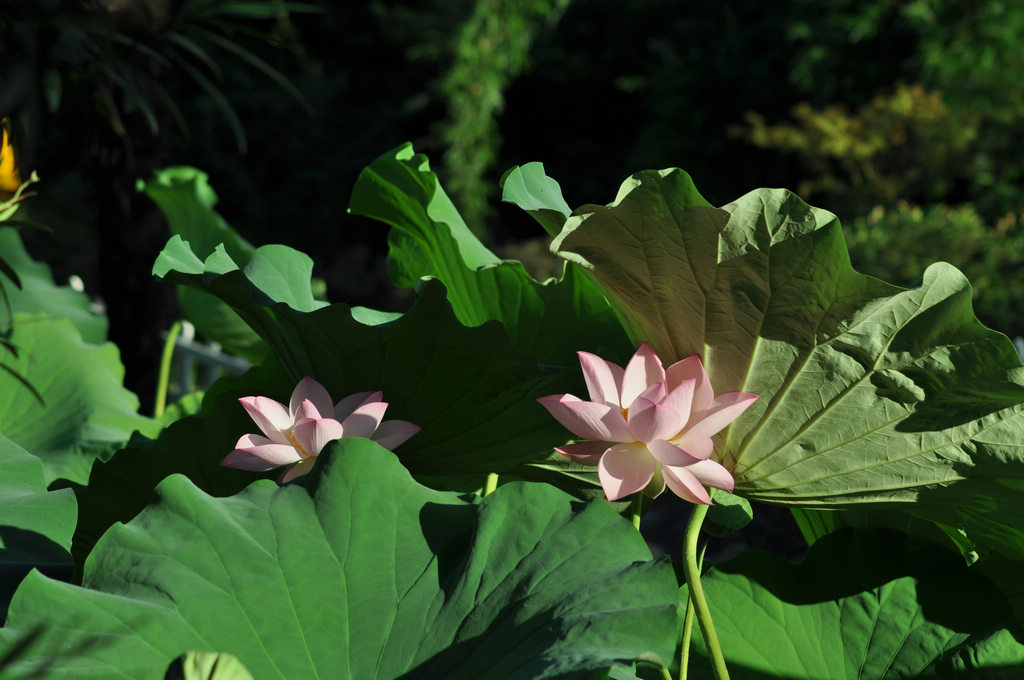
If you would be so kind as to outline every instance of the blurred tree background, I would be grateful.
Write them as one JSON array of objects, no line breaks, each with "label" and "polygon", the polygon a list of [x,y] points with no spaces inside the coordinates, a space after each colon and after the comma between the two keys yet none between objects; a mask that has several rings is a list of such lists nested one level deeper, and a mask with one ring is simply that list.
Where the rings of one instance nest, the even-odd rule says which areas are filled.
[{"label": "blurred tree background", "polygon": [[374,158],[408,140],[426,154],[469,224],[499,251],[527,259],[536,272],[549,267],[538,227],[517,210],[498,204],[497,179],[510,166],[540,159],[572,205],[613,200],[619,182],[635,170],[675,166],[688,170],[709,201],[722,205],[759,186],[786,187],[841,216],[856,269],[904,285],[916,285],[927,262],[944,259],[963,269],[975,285],[977,313],[987,325],[1010,335],[1024,335],[1018,308],[1024,301],[1024,80],[1024,4],[990,0],[807,0],[706,2],[579,0],[369,0],[286,2],[278,0],[1,0],[0,5],[0,112],[11,117],[22,168],[37,169],[43,181],[29,208],[55,232],[32,236],[31,251],[51,263],[59,280],[76,273],[108,305],[112,338],[123,349],[130,385],[146,399],[160,331],[174,318],[173,297],[150,280],[149,267],[166,238],[158,214],[134,189],[135,180],[162,166],[188,163],[208,172],[225,219],[255,244],[282,242],[312,254],[332,300],[383,308],[400,307],[384,277],[385,227],[345,213],[356,174]]}]

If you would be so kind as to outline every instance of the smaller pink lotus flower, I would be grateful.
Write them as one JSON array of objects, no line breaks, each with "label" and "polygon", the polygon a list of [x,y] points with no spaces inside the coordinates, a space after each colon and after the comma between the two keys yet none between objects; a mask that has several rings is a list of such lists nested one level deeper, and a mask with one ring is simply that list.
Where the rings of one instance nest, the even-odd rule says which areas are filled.
[{"label": "smaller pink lotus flower", "polygon": [[265,471],[281,466],[288,466],[277,481],[283,483],[309,472],[322,449],[331,441],[345,437],[364,437],[375,441],[390,451],[421,430],[417,425],[401,420],[382,421],[388,403],[381,401],[382,392],[363,392],[351,395],[334,405],[326,389],[312,377],[304,377],[295,388],[287,408],[281,403],[266,397],[243,397],[239,401],[267,437],[248,433],[238,440],[235,450],[228,454],[220,465],[244,470]]},{"label": "smaller pink lotus flower", "polygon": [[756,395],[738,392],[715,395],[699,357],[695,355],[673,364],[666,370],[651,346],[645,342],[637,350],[625,368],[586,352],[578,352],[591,401],[584,401],[571,394],[546,396],[537,400],[567,429],[588,441],[557,447],[556,451],[579,463],[598,466],[599,478],[608,500],[616,500],[642,490],[651,497],[659,496],[667,486],[677,496],[694,503],[712,504],[706,485],[732,492],[734,481],[731,472],[711,458],[714,446],[711,438],[737,418],[757,399]]}]

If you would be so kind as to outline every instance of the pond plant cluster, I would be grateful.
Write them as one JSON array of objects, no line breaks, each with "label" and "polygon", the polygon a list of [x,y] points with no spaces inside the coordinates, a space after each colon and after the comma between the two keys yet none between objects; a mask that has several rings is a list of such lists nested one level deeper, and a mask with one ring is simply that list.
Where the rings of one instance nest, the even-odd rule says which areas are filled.
[{"label": "pond plant cluster", "polygon": [[[706,202],[683,170],[642,171],[625,180],[612,202],[570,208],[539,162],[513,168],[502,178],[502,198],[536,220],[565,264],[561,278],[537,282],[519,262],[496,257],[468,229],[423,157],[406,144],[371,163],[354,186],[349,210],[389,226],[389,279],[417,296],[404,314],[326,302],[313,295],[311,258],[284,245],[253,246],[216,215],[214,193],[199,170],[169,167],[138,187],[163,210],[173,235],[153,266],[154,276],[177,288],[183,314],[201,333],[254,366],[147,418],[125,387],[117,350],[83,294],[55,286],[47,267],[29,258],[14,227],[0,230],[7,318],[0,392],[0,678],[615,678],[1016,678],[1024,662],[1020,623],[1024,612],[1024,371],[1011,341],[976,320],[968,280],[950,264],[931,264],[916,289],[900,288],[853,271],[838,220],[786,190],[757,189],[720,208]],[[800,564],[751,550],[712,567],[702,562],[706,544],[750,521],[752,501],[789,506],[810,546]],[[640,530],[648,499],[663,492],[692,505],[682,554],[653,558]]]}]

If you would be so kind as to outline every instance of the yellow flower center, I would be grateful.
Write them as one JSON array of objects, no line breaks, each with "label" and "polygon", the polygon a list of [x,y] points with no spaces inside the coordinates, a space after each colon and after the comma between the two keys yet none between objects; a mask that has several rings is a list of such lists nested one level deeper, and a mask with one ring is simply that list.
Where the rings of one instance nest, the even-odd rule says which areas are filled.
[{"label": "yellow flower center", "polygon": [[313,456],[304,449],[295,436],[292,428],[289,428],[287,431],[283,432],[291,445],[298,451],[303,458],[308,458]]}]

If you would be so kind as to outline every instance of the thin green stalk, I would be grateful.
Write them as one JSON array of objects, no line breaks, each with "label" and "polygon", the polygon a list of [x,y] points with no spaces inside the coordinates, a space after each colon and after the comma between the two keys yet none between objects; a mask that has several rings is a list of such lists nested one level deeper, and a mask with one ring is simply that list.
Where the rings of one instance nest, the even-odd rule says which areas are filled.
[{"label": "thin green stalk", "polygon": [[693,602],[696,616],[711,658],[713,670],[716,680],[728,680],[729,677],[721,647],[712,621],[710,612],[700,580],[700,569],[697,559],[700,530],[710,505],[697,504],[694,508],[687,526],[684,544],[684,569],[689,590],[689,599]]},{"label": "thin green stalk", "polygon": [[661,674],[663,679],[666,680],[673,680],[669,670],[666,668],[662,667],[661,670]]},{"label": "thin green stalk", "polygon": [[[694,612],[693,598],[688,594],[687,601],[687,605],[681,642],[680,659],[680,680],[686,680],[688,673],[689,652],[692,635]],[[703,541],[700,549],[698,561],[698,573],[702,568],[703,560],[706,547],[706,541]]]},{"label": "thin green stalk", "polygon": [[168,331],[161,357],[154,407],[154,418],[160,418],[165,412],[169,380],[170,369],[176,340],[181,331],[182,325],[180,321],[175,321]]},{"label": "thin green stalk", "polygon": [[684,627],[681,641],[680,662],[680,680],[687,680],[688,674],[689,652],[692,634],[693,619],[694,613],[693,598],[688,595],[686,611],[684,621]]},{"label": "thin green stalk", "polygon": [[483,493],[483,498],[495,491],[498,481],[498,473],[489,473],[487,476]]},{"label": "thin green stalk", "polygon": [[639,531],[642,517],[643,494],[642,492],[638,492],[633,495],[631,509],[631,517],[632,523],[636,530]]}]

